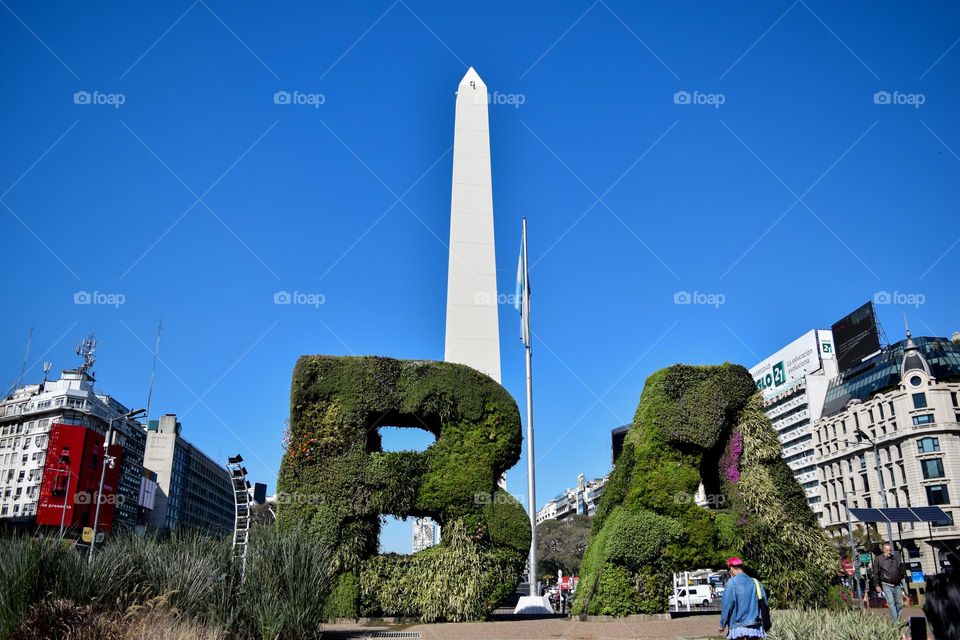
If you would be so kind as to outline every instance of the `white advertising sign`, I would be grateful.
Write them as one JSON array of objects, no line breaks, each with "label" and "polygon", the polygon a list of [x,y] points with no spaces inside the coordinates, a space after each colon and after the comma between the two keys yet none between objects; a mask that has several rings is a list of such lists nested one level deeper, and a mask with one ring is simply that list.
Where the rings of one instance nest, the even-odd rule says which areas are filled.
[{"label": "white advertising sign", "polygon": [[[811,330],[796,340],[750,369],[751,374],[756,382],[758,388],[766,396],[774,395],[789,388],[809,373],[815,372],[821,368],[821,346],[818,340],[818,330]],[[829,342],[829,357],[833,357],[832,337]],[[830,331],[824,332],[829,335]]]}]

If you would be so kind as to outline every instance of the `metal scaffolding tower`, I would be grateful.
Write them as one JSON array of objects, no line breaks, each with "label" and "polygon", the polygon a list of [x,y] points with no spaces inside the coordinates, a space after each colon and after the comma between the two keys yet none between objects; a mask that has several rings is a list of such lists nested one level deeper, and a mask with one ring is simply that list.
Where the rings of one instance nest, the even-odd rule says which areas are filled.
[{"label": "metal scaffolding tower", "polygon": [[245,574],[245,570],[251,520],[251,501],[249,489],[250,485],[247,479],[247,470],[242,465],[243,459],[239,454],[229,458],[226,466],[230,473],[235,499],[235,523],[232,546],[234,559],[240,562],[241,580]]}]

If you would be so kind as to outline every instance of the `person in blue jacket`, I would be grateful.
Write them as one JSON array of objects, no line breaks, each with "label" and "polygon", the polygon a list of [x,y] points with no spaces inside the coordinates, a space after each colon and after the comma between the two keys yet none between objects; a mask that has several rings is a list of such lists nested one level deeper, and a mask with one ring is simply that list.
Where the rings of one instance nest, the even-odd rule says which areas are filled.
[{"label": "person in blue jacket", "polygon": [[726,584],[722,599],[719,633],[723,634],[727,630],[727,638],[765,638],[766,634],[763,628],[759,601],[761,597],[766,601],[766,594],[762,585],[744,573],[742,558],[732,556],[727,563],[728,570],[731,576]]}]

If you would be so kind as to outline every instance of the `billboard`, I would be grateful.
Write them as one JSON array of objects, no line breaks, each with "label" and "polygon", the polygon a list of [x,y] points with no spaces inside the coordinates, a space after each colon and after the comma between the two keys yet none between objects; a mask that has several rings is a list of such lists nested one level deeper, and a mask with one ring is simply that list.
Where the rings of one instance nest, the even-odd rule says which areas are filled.
[{"label": "billboard", "polygon": [[880,351],[880,344],[876,318],[872,302],[868,302],[832,325],[832,334],[834,339],[836,356],[840,374],[860,363],[864,358]]},{"label": "billboard", "polygon": [[777,394],[791,387],[809,373],[813,373],[821,368],[821,346],[818,340],[818,330],[811,330],[750,369],[759,390],[767,397]]},{"label": "billboard", "polygon": [[830,330],[817,330],[817,334],[820,345],[820,353],[821,361],[826,360],[836,360],[834,342],[832,334]]}]

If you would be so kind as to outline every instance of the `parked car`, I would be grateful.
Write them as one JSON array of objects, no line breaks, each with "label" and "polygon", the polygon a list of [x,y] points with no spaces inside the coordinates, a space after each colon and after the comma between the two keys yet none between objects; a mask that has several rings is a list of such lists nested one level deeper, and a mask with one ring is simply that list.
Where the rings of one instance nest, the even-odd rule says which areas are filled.
[{"label": "parked car", "polygon": [[676,606],[686,607],[687,606],[710,606],[713,602],[714,597],[712,587],[708,585],[695,585],[687,587],[680,587],[675,594],[669,597],[669,602],[671,607]]}]

